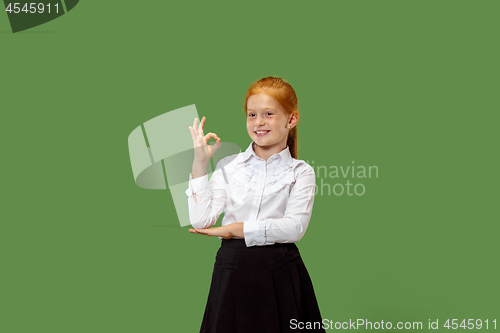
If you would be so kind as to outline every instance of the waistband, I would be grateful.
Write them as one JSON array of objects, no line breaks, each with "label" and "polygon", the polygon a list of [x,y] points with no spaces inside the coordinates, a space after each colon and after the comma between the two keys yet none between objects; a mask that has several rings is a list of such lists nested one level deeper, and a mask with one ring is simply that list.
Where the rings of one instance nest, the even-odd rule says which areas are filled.
[{"label": "waistband", "polygon": [[225,248],[246,249],[267,249],[286,248],[297,249],[297,246],[293,243],[277,243],[270,245],[257,246],[247,247],[244,239],[222,239],[221,246],[221,248]]}]

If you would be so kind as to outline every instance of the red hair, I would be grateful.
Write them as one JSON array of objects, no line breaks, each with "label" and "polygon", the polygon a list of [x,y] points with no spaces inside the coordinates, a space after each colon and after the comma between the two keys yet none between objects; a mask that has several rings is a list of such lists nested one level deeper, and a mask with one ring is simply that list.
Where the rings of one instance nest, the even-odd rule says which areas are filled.
[{"label": "red hair", "polygon": [[[275,77],[266,77],[252,83],[248,89],[245,97],[244,106],[244,113],[247,114],[247,102],[249,97],[262,92],[274,98],[282,107],[288,115],[292,114],[294,111],[298,113],[297,105],[298,105],[296,94],[291,85],[282,79]],[[292,157],[297,159],[298,153],[297,123],[289,132],[287,140],[287,144],[289,148]]]}]

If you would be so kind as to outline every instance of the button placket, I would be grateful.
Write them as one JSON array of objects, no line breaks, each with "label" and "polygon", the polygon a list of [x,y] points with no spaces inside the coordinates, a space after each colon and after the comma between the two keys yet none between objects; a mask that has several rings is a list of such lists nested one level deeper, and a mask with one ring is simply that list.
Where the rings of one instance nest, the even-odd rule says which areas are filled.
[{"label": "button placket", "polygon": [[256,219],[258,219],[258,216],[260,212],[261,208],[262,201],[264,192],[265,185],[267,181],[267,162],[264,162],[263,167],[263,175],[258,179],[261,179],[260,186],[257,192],[258,200],[258,209]]},{"label": "button placket", "polygon": [[258,179],[257,180],[254,187],[251,191],[252,193],[252,202],[253,204],[251,206],[249,219],[257,220],[258,213],[260,208],[259,189],[261,186],[261,177],[258,166],[254,170],[254,179]]}]

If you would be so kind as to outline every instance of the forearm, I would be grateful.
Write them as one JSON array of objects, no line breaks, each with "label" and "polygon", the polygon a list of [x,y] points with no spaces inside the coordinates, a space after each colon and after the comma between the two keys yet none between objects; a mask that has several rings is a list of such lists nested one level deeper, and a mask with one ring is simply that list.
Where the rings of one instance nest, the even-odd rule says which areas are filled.
[{"label": "forearm", "polygon": [[[206,175],[206,172],[208,161],[207,162],[199,161],[195,160],[193,163],[192,170],[192,178],[194,179]],[[193,198],[195,203],[197,204],[197,197],[195,193],[193,193]]]},{"label": "forearm", "polygon": [[240,222],[236,223],[233,223],[227,226],[231,228],[231,232],[232,236],[242,238],[244,238],[243,223],[244,222]]},{"label": "forearm", "polygon": [[304,235],[309,223],[309,216],[297,217],[298,216],[293,217],[276,218],[272,218],[255,221],[245,221],[243,228],[245,236],[245,241],[248,247],[252,246],[271,245],[277,243],[291,243],[298,242]]},{"label": "forearm", "polygon": [[279,219],[266,219],[265,224],[266,233],[265,244],[284,243],[291,243],[298,242],[304,235],[308,227],[310,216],[305,215],[301,217],[286,217]]},{"label": "forearm", "polygon": [[189,216],[191,225],[196,228],[209,228],[213,226],[224,209],[226,198],[226,190],[223,176],[220,170],[215,170],[209,181],[206,171],[206,165],[199,163],[193,163],[193,173],[198,177],[194,178],[192,173],[189,177],[189,187],[185,192],[188,197]]}]

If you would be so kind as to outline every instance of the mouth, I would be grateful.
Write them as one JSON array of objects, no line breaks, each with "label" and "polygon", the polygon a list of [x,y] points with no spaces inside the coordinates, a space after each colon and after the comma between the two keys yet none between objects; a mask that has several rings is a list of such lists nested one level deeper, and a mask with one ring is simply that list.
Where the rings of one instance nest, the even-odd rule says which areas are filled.
[{"label": "mouth", "polygon": [[255,133],[257,137],[262,137],[266,135],[271,131],[268,130],[266,131],[254,131],[254,133]]}]

